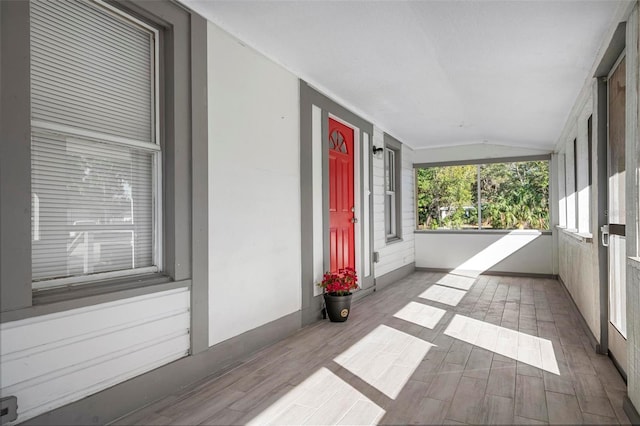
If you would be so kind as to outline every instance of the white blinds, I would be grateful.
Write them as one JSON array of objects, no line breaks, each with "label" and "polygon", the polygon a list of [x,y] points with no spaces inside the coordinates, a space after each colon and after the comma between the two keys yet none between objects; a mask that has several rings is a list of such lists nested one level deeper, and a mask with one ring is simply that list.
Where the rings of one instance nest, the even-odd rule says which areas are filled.
[{"label": "white blinds", "polygon": [[36,0],[31,3],[31,49],[32,119],[142,141],[153,142],[153,48],[153,33],[141,27],[131,24],[88,1],[57,1]]},{"label": "white blinds", "polygon": [[155,223],[155,165],[158,148],[154,143],[154,102],[155,84],[154,33],[93,2],[85,1],[51,1],[37,0],[31,2],[32,166],[32,276],[35,288],[48,287],[47,280],[108,272],[147,270],[154,265]]}]

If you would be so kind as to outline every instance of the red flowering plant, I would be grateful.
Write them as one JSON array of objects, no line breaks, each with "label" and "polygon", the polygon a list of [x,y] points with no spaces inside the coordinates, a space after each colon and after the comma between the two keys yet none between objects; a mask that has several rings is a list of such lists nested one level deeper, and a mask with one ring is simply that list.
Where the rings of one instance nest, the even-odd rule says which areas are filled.
[{"label": "red flowering plant", "polygon": [[324,274],[322,282],[316,284],[324,289],[324,292],[334,296],[343,296],[351,294],[351,290],[354,290],[358,288],[357,282],[358,278],[355,269],[348,267],[347,268],[339,269],[338,272],[328,272]]}]

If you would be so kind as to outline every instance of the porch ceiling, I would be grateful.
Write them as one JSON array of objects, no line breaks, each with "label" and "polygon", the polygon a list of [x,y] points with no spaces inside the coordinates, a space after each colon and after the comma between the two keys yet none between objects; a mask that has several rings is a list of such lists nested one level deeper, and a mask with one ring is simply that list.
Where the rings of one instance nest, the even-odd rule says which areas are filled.
[{"label": "porch ceiling", "polygon": [[415,148],[481,143],[552,149],[562,130],[571,108],[591,70],[600,45],[611,27],[618,8],[623,6],[624,1],[348,1],[235,1],[181,0],[187,5],[221,27],[404,142]]}]

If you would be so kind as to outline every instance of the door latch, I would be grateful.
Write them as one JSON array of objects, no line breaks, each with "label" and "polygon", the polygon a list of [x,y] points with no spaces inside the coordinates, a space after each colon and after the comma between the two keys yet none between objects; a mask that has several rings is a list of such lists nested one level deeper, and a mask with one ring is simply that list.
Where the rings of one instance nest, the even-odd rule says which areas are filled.
[{"label": "door latch", "polygon": [[604,225],[600,227],[601,231],[601,242],[603,247],[608,247],[609,245],[609,225]]},{"label": "door latch", "polygon": [[356,223],[358,222],[358,219],[354,217],[351,219],[351,223],[355,224]]}]

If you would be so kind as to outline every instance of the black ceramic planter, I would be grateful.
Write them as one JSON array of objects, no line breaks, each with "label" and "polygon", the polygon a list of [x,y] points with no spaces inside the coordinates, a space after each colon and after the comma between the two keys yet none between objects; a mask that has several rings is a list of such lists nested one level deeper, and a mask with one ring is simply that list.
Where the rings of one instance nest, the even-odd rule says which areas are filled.
[{"label": "black ceramic planter", "polygon": [[324,292],[324,296],[325,304],[326,308],[329,319],[333,322],[342,322],[346,321],[349,315],[352,295],[350,292],[348,295],[341,296],[333,295]]}]

